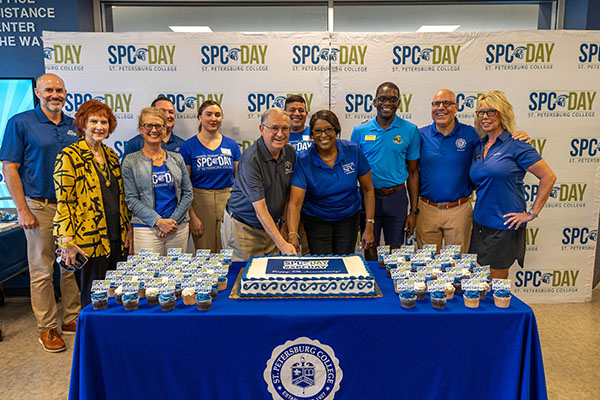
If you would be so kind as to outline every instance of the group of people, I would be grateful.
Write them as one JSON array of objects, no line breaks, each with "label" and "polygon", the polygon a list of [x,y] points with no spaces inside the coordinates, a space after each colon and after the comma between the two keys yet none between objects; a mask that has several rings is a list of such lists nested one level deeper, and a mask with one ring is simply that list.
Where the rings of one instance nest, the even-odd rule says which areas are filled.
[{"label": "group of people", "polygon": [[[113,150],[103,143],[116,128],[116,119],[108,106],[93,99],[82,104],[72,120],[62,112],[66,96],[64,81],[55,74],[45,74],[38,78],[35,92],[41,102],[38,107],[10,118],[0,152],[7,185],[17,208],[19,223],[26,232],[31,281],[31,298],[44,350],[55,352],[66,349],[60,334],[52,278],[56,247],[67,268],[88,259],[83,267],[60,271],[63,308],[62,333],[74,333],[80,306],[89,305],[91,284],[129,255],[144,247],[165,255],[168,248],[186,248],[191,233],[195,246],[217,252],[223,247],[233,249],[234,262],[269,254],[354,254],[359,232],[366,258],[375,261],[382,231],[387,244],[396,249],[416,230],[417,244],[455,244],[478,255],[478,263],[491,266],[491,277],[504,279],[516,259],[522,267],[525,248],[525,225],[539,214],[549,196],[556,176],[527,140],[527,133],[515,131],[514,110],[501,91],[486,92],[478,99],[474,127],[458,122],[456,97],[448,88],[437,91],[431,104],[432,124],[421,129],[396,115],[401,90],[391,81],[380,84],[375,95],[376,117],[355,127],[349,141],[341,140],[341,125],[336,115],[328,110],[315,111],[307,127],[308,109],[302,96],[289,96],[283,109],[271,108],[261,115],[259,139],[242,154],[237,143],[219,132],[224,114],[220,104],[209,100],[200,105],[198,134],[185,141],[174,133],[175,109],[169,98],[159,97],[139,113],[138,135],[128,141],[122,166]],[[527,211],[522,186],[527,170],[540,179],[539,190],[531,209]],[[474,212],[470,200],[474,189],[477,197]]]}]

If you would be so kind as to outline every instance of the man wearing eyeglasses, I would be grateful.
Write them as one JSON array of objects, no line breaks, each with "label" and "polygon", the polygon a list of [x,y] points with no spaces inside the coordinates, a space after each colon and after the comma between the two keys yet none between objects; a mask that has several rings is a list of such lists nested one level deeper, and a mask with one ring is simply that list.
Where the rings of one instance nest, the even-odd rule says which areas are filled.
[{"label": "man wearing eyeglasses", "polygon": [[[443,245],[460,245],[463,252],[467,252],[470,244],[473,208],[470,199],[473,189],[469,174],[474,149],[479,142],[479,137],[474,127],[459,122],[456,117],[458,107],[455,94],[450,89],[441,89],[435,94],[431,104],[431,112],[433,124],[420,128],[421,142],[419,206],[420,210],[416,226],[417,247],[422,248],[424,244],[436,244],[438,251]],[[525,132],[519,131],[512,136],[517,140],[529,140],[528,136]]]},{"label": "man wearing eyeglasses", "polygon": [[[393,82],[384,82],[377,88],[374,103],[377,110],[377,117],[354,128],[351,138],[362,150],[370,164],[375,195],[375,219],[365,219],[366,224],[374,224],[374,246],[365,250],[365,257],[369,260],[377,260],[376,248],[380,240],[381,230],[383,230],[386,242],[393,248],[398,248],[403,244],[405,230],[410,237],[413,232],[419,210],[418,205],[419,175],[418,164],[420,145],[420,137],[417,126],[397,116],[395,111],[398,109],[400,92],[398,87]],[[410,198],[410,213],[407,213]]]},{"label": "man wearing eyeglasses", "polygon": [[[174,134],[173,130],[175,123],[175,111],[174,106],[170,99],[164,96],[160,96],[152,101],[151,106],[162,110],[167,115],[166,133],[163,139],[162,148],[169,151],[178,152],[185,140]],[[125,147],[124,156],[131,153],[141,150],[144,145],[144,140],[141,134],[139,134],[127,141],[127,143]]]},{"label": "man wearing eyeglasses", "polygon": [[253,256],[277,254],[277,249],[283,255],[297,255],[295,247],[283,238],[276,223],[280,223],[286,209],[296,157],[293,147],[288,144],[290,129],[290,118],[281,108],[272,108],[262,114],[259,129],[262,136],[242,154],[224,217],[225,230],[229,233],[227,241],[228,247],[233,249],[233,261],[244,261]]},{"label": "man wearing eyeglasses", "polygon": [[420,128],[421,142],[419,207],[420,211],[416,226],[417,247],[422,248],[424,244],[437,244],[438,252],[442,245],[461,245],[462,251],[467,252],[469,245],[472,221],[472,206],[470,200],[473,187],[469,177],[469,170],[474,149],[479,142],[478,134],[472,126],[461,123],[455,117],[458,110],[455,94],[446,88],[435,93],[431,106],[431,113],[433,121],[431,125]]}]

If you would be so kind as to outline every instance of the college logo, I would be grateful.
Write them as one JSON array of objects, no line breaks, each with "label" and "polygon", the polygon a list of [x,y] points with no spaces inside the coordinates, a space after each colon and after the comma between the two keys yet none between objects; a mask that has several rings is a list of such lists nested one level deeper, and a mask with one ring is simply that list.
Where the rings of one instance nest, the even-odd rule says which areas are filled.
[{"label": "college logo", "polygon": [[176,49],[176,45],[158,44],[140,44],[114,45],[107,45],[108,62],[109,64],[108,71],[152,71],[173,72],[177,71],[177,67],[174,63],[174,58]]},{"label": "college logo", "polygon": [[466,140],[462,138],[460,138],[456,140],[455,144],[457,149],[459,150],[463,150],[466,146]]},{"label": "college logo", "polygon": [[355,171],[355,166],[354,162],[350,162],[350,163],[342,165],[343,170],[345,174],[353,174]]},{"label": "college logo", "polygon": [[83,71],[84,67],[81,64],[82,45],[78,44],[57,44],[50,46],[45,46],[43,49],[43,55],[45,62],[47,71]]},{"label": "college logo", "polygon": [[436,71],[455,72],[460,70],[460,65],[457,64],[461,46],[459,45],[439,45],[428,44],[424,45],[397,45],[392,48],[392,72]]},{"label": "college logo", "polygon": [[200,60],[202,72],[211,71],[227,72],[242,71],[268,71],[268,65],[266,65],[266,60],[268,45],[264,44],[231,44],[227,45],[224,44],[220,45],[205,45],[200,47]]},{"label": "college logo", "polygon": [[[584,199],[587,187],[587,183],[555,183],[550,194],[550,196],[545,206],[547,208],[584,208],[588,206]],[[539,189],[539,185],[535,184],[524,184],[523,187],[525,202],[533,202]]]},{"label": "college logo", "polygon": [[156,97],[167,97],[172,102],[176,112],[175,117],[177,119],[197,119],[197,111],[202,103],[207,100],[212,100],[222,105],[223,100],[223,93],[206,93],[187,92],[183,93],[159,93]]},{"label": "college logo", "polygon": [[578,62],[579,61],[578,69],[600,69],[600,44],[596,43],[581,43],[579,46]]},{"label": "college logo", "polygon": [[[367,93],[347,93],[344,98],[345,102],[344,109],[346,119],[354,119],[363,120],[375,117],[376,109],[373,103],[375,95]],[[397,111],[398,116],[404,119],[412,119],[412,115],[410,112],[410,107],[413,95],[412,93],[401,93],[399,98],[398,113]]]},{"label": "college logo", "polygon": [[293,341],[288,341],[284,344],[276,347],[273,351],[263,375],[268,386],[268,390],[274,400],[294,399],[327,400],[332,400],[339,389],[343,374],[338,361],[332,348],[308,337],[300,337]]},{"label": "college logo", "polygon": [[590,118],[595,116],[594,105],[596,95],[596,91],[568,90],[562,91],[531,91],[529,95],[528,118]]},{"label": "college logo", "polygon": [[260,118],[261,113],[271,108],[276,107],[284,109],[286,98],[292,95],[299,95],[303,97],[306,103],[306,108],[309,113],[314,93],[287,93],[281,92],[279,93],[249,93],[247,97],[248,103],[247,109],[249,113],[248,115],[248,119],[253,119]]},{"label": "college logo", "polygon": [[566,269],[562,270],[520,270],[515,273],[514,288],[515,294],[524,293],[560,293],[577,292],[578,288],[576,287],[579,270],[573,270]]},{"label": "college logo", "polygon": [[292,48],[292,71],[328,71],[337,72],[341,71],[348,72],[366,72],[368,68],[364,65],[368,46],[364,45],[341,45],[338,47],[333,47],[327,46],[323,47],[316,45],[294,45]]},{"label": "college logo", "polygon": [[478,97],[486,91],[470,91],[468,92],[460,92],[456,94],[457,111],[456,116],[459,120],[467,120],[469,124],[472,124],[475,116],[475,113]]},{"label": "college logo", "polygon": [[290,161],[286,161],[284,165],[285,170],[285,174],[289,174],[293,173],[293,166],[291,162]]},{"label": "college logo", "polygon": [[491,43],[486,46],[485,51],[485,66],[485,70],[535,70],[552,69],[551,57],[555,46],[555,42],[540,42],[538,43]]},{"label": "college logo", "polygon": [[570,142],[569,157],[569,163],[596,163],[600,162],[600,140],[597,138],[572,138]]},{"label": "college logo", "polygon": [[76,112],[83,103],[89,100],[96,100],[104,103],[110,107],[117,119],[135,119],[131,110],[132,93],[118,93],[114,92],[110,93],[103,93],[95,92],[91,93],[85,92],[67,92],[66,96],[64,109],[65,113],[72,115]]},{"label": "college logo", "polygon": [[538,249],[537,243],[537,239],[540,229],[538,228],[533,228],[528,226],[526,229],[526,249],[528,252],[537,251]]},{"label": "college logo", "polygon": [[547,138],[532,138],[530,143],[534,149],[538,152],[541,157],[543,157],[543,152],[547,142]]},{"label": "college logo", "polygon": [[580,227],[564,227],[562,231],[561,246],[561,251],[591,251],[595,250],[598,230],[590,227]]}]

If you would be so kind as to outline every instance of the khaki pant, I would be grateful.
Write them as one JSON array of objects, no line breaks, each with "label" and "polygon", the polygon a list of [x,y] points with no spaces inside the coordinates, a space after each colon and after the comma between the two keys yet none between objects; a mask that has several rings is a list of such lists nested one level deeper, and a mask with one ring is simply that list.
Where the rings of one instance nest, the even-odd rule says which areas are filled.
[{"label": "khaki pant", "polygon": [[416,231],[417,246],[421,249],[424,244],[437,244],[438,253],[443,245],[461,245],[461,251],[464,253],[468,252],[470,241],[472,225],[472,206],[470,201],[450,209],[441,209],[427,204],[423,202],[419,202],[420,213],[417,218]]},{"label": "khaki pant", "polygon": [[189,222],[184,222],[178,226],[178,228],[176,232],[163,238],[157,236],[157,229],[148,227],[133,227],[134,237],[134,254],[139,254],[139,249],[152,249],[152,251],[158,253],[163,256],[166,256],[168,248],[182,248],[182,252],[186,252],[189,240]]},{"label": "khaki pant", "polygon": [[217,253],[223,248],[221,240],[221,225],[223,221],[223,216],[228,198],[230,197],[231,188],[227,188],[215,190],[193,188],[194,196],[192,206],[194,211],[203,224],[204,230],[204,234],[201,236],[192,235],[196,250],[201,249],[210,249],[212,253]]},{"label": "khaki pant", "polygon": [[[39,331],[43,332],[58,327],[58,313],[54,294],[53,277],[55,254],[55,243],[53,235],[53,221],[56,211],[56,205],[31,199],[27,199],[28,206],[39,222],[39,226],[34,229],[25,229],[30,277],[30,286],[32,307]],[[61,269],[61,277],[60,284],[63,309],[62,324],[69,324],[76,319],[80,310],[79,290],[73,273]]]},{"label": "khaki pant", "polygon": [[245,224],[233,218],[226,212],[224,214],[223,228],[227,233],[227,248],[233,249],[232,261],[246,261],[254,256],[271,255],[278,254],[278,250],[275,244],[268,234],[264,230],[255,228]]}]

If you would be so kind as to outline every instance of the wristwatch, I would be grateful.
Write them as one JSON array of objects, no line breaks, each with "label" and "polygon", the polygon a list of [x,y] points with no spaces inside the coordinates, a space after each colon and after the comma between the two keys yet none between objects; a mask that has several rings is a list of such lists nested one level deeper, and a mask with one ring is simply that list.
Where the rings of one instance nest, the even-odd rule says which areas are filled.
[{"label": "wristwatch", "polygon": [[367,217],[366,222],[374,224],[375,222],[375,220],[371,218],[368,218]]},{"label": "wristwatch", "polygon": [[411,207],[410,212],[416,214],[414,215],[418,215],[420,211],[420,209],[418,208],[412,208]]},{"label": "wristwatch", "polygon": [[529,214],[533,216],[533,220],[534,219],[538,216],[537,215],[534,211],[532,206],[528,212]]}]

